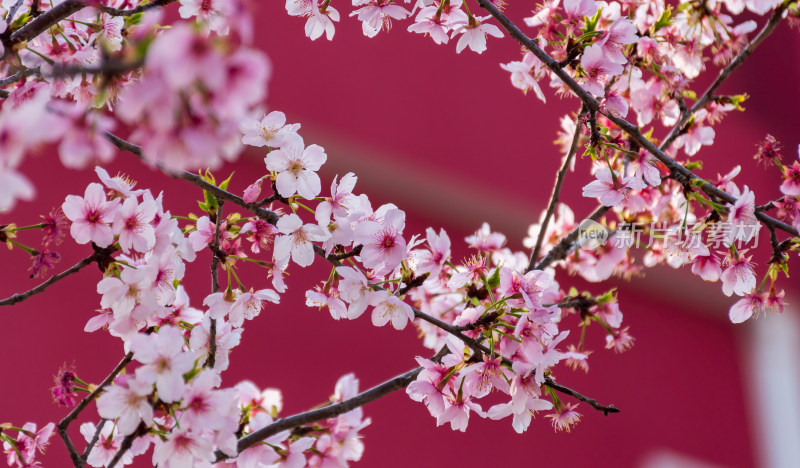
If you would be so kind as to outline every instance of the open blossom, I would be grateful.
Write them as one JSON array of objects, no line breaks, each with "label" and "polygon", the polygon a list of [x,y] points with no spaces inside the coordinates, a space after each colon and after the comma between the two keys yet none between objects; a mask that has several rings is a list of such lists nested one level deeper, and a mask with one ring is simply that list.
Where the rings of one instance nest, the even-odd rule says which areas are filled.
[{"label": "open blossom", "polygon": [[402,235],[405,225],[405,213],[398,209],[390,209],[385,214],[382,222],[371,220],[362,221],[357,227],[355,233],[357,241],[363,245],[360,256],[365,268],[380,268],[390,271],[397,267],[406,257],[407,244]]},{"label": "open blossom", "polygon": [[635,182],[633,177],[622,177],[614,172],[610,169],[605,167],[597,170],[596,175],[597,179],[583,187],[583,196],[599,198],[600,203],[606,206],[615,206],[622,202],[627,196]]},{"label": "open blossom", "polygon": [[339,176],[335,176],[331,186],[331,197],[327,198],[318,205],[315,211],[315,218],[320,226],[325,226],[330,223],[331,215],[338,216],[346,216],[355,197],[352,192],[357,181],[357,178],[354,173],[350,172],[342,176],[341,180],[337,180]]},{"label": "open blossom", "polygon": [[603,34],[597,44],[601,47],[606,58],[612,62],[619,64],[625,64],[627,60],[621,50],[623,46],[630,44],[636,43],[638,39],[636,26],[629,19],[620,17],[615,20]]},{"label": "open blossom", "polygon": [[[119,432],[116,426],[112,424],[105,423],[100,431],[96,442],[89,454],[86,463],[93,467],[104,467],[108,465],[119,450],[124,437]],[[87,443],[92,441],[97,430],[95,424],[91,422],[87,422],[80,425],[80,432]],[[129,449],[123,455],[119,461],[122,466],[133,463],[133,455]]]},{"label": "open blossom", "polygon": [[192,428],[184,426],[185,427],[174,429],[166,435],[166,440],[157,439],[152,460],[155,465],[167,467],[175,467],[204,466],[196,463],[201,460],[207,463],[214,459],[214,443],[205,436],[199,433],[195,432]]},{"label": "open blossom", "polygon": [[580,420],[581,414],[576,411],[575,412],[576,404],[571,404],[563,405],[563,404],[556,407],[556,413],[546,415],[546,417],[550,418],[553,426],[556,431],[565,430],[569,432],[572,425],[576,424]]},{"label": "open blossom", "polygon": [[274,148],[279,148],[294,136],[301,127],[298,123],[286,125],[286,118],[284,113],[279,111],[272,111],[260,120],[252,119],[244,119],[240,125],[240,129],[243,133],[242,142],[247,145],[258,147],[268,146]]},{"label": "open blossom", "polygon": [[312,224],[303,225],[301,218],[295,214],[290,214],[280,218],[275,226],[282,235],[277,236],[275,240],[273,252],[275,259],[279,261],[291,259],[301,267],[305,267],[311,265],[314,259],[314,251],[312,242],[321,242],[327,239],[329,234],[319,226]]},{"label": "open blossom", "polygon": [[363,34],[367,37],[375,37],[381,30],[390,31],[392,19],[401,20],[407,18],[411,13],[403,7],[387,0],[368,0],[353,4],[356,5],[363,5],[362,7],[352,12],[349,16],[357,16],[357,19],[362,22],[362,28]]},{"label": "open blossom", "polygon": [[158,208],[151,195],[147,191],[142,202],[138,203],[135,197],[130,197],[125,200],[120,208],[116,213],[112,227],[114,232],[119,234],[119,244],[123,251],[127,253],[132,249],[141,253],[149,251],[155,244],[155,232],[152,224]]},{"label": "open blossom", "polygon": [[785,180],[780,187],[782,193],[788,196],[800,196],[800,162],[794,161],[792,166],[785,166],[783,176]]},{"label": "open blossom", "polygon": [[340,298],[349,303],[347,318],[352,320],[358,318],[366,309],[370,302],[373,292],[369,286],[368,280],[364,274],[356,269],[351,267],[337,267],[336,272],[341,278],[339,285],[339,294]]},{"label": "open blossom", "polygon": [[766,298],[766,293],[761,293],[754,290],[752,292],[745,294],[743,298],[736,302],[729,310],[729,317],[732,323],[741,323],[754,316],[758,316],[763,309]]},{"label": "open blossom", "polygon": [[84,244],[92,242],[101,247],[107,247],[115,241],[111,225],[114,220],[119,203],[117,199],[108,201],[101,185],[97,183],[91,183],[87,187],[83,198],[73,195],[68,195],[62,205],[62,209],[65,215],[72,223],[69,231],[77,243]]},{"label": "open blossom", "polygon": [[750,263],[750,257],[746,257],[740,252],[736,259],[728,258],[729,265],[722,273],[720,277],[722,284],[723,292],[726,296],[730,296],[734,293],[741,296],[751,292],[756,286],[756,279],[752,263]]},{"label": "open blossom", "polygon": [[348,317],[348,310],[346,304],[339,297],[338,293],[333,289],[325,290],[319,287],[314,290],[310,290],[306,291],[306,305],[310,307],[316,307],[318,308],[327,307],[332,317],[336,320]]},{"label": "open blossom", "polygon": [[372,324],[379,327],[386,325],[390,320],[395,329],[400,330],[404,329],[409,321],[414,319],[413,309],[399,298],[391,294],[387,291],[378,291],[371,297],[371,303],[374,307],[372,315]]},{"label": "open blossom", "polygon": [[228,313],[230,324],[234,327],[241,327],[245,318],[250,320],[256,317],[260,313],[265,301],[268,301],[276,304],[280,302],[280,297],[276,292],[270,289],[264,289],[254,292],[251,288],[250,292],[242,293],[236,300],[231,307]]},{"label": "open blossom", "polygon": [[194,364],[194,358],[192,354],[183,350],[184,344],[183,336],[177,328],[167,326],[150,335],[137,335],[133,340],[131,346],[135,359],[144,364],[136,370],[136,377],[146,382],[155,383],[160,399],[165,402],[172,402],[180,399],[184,389],[183,374],[191,370]]},{"label": "open blossom", "polygon": [[291,197],[296,193],[307,199],[312,199],[320,193],[321,189],[320,177],[316,173],[327,159],[324,149],[316,144],[305,147],[303,139],[299,136],[293,134],[280,149],[270,152],[265,159],[267,169],[278,173],[275,183],[279,194],[283,197]]},{"label": "open blossom", "polygon": [[148,425],[152,425],[153,409],[149,402],[149,396],[152,391],[152,384],[141,380],[137,377],[124,376],[123,378],[118,378],[114,385],[107,387],[105,392],[97,399],[97,408],[99,415],[103,418],[112,420],[117,419],[116,427],[122,435],[132,434],[141,421]]},{"label": "open blossom", "polygon": [[708,114],[705,109],[700,109],[694,116],[694,121],[686,132],[678,137],[675,141],[675,148],[683,147],[687,155],[691,156],[697,153],[703,145],[708,146],[714,144],[715,130],[711,127],[704,124]]},{"label": "open blossom", "polygon": [[544,76],[545,65],[529,51],[523,57],[523,61],[516,61],[505,64],[500,64],[501,68],[511,73],[510,79],[513,86],[521,90],[526,94],[528,90],[532,89],[536,95],[543,103],[547,101],[539,85],[537,80]]},{"label": "open blossom", "polygon": [[581,60],[581,65],[585,72],[585,76],[581,78],[581,84],[587,91],[599,97],[603,97],[606,94],[604,88],[609,78],[618,75],[623,71],[624,67],[618,63],[612,61],[605,57],[603,51],[599,45],[593,45],[585,48]]},{"label": "open blossom", "polygon": [[487,49],[486,44],[486,36],[489,35],[498,38],[502,38],[503,34],[497,26],[483,22],[490,18],[490,16],[474,18],[465,25],[459,25],[453,31],[453,37],[457,34],[462,34],[458,42],[456,48],[458,54],[467,46],[472,50],[480,54]]},{"label": "open blossom", "polygon": [[19,431],[17,436],[15,445],[13,446],[7,441],[3,441],[3,448],[7,455],[7,461],[9,466],[18,466],[22,468],[42,466],[36,459],[37,453],[44,453],[56,428],[55,423],[48,423],[37,432],[37,425],[32,422],[27,422],[21,427],[24,431]]},{"label": "open blossom", "polygon": [[755,195],[746,185],[743,191],[734,204],[728,204],[728,225],[725,233],[725,245],[730,246],[733,242],[737,241],[747,242],[756,236],[761,226],[755,216]]}]

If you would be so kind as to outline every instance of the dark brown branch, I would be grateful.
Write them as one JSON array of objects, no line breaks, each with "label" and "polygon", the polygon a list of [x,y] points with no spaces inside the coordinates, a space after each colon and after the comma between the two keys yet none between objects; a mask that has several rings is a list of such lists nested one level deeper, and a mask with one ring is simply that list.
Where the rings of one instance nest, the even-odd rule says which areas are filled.
[{"label": "dark brown branch", "polygon": [[[528,268],[526,272],[534,269],[539,270],[543,270],[555,262],[564,259],[570,252],[579,235],[580,226],[576,226],[570,233],[563,237],[559,243],[551,249],[539,263],[533,268]],[[587,218],[597,222],[604,214],[610,210],[610,207],[599,205]]]},{"label": "dark brown branch", "polygon": [[98,441],[103,428],[108,421],[107,419],[101,419],[97,426],[94,434],[92,438],[81,456],[82,460],[87,460],[89,454]]},{"label": "dark brown branch", "polygon": [[32,68],[26,68],[19,71],[7,77],[0,80],[0,87],[6,86],[13,83],[17,82],[22,79],[26,77],[40,73],[40,67],[34,67]]},{"label": "dark brown branch", "polygon": [[573,397],[593,407],[593,408],[603,412],[607,417],[609,413],[617,413],[621,411],[612,404],[605,406],[593,399],[585,396],[570,388],[557,383],[549,377],[545,377],[545,384],[555,390]]},{"label": "dark brown branch", "polygon": [[0,301],[0,306],[12,305],[27,299],[36,294],[43,292],[46,288],[60,280],[72,274],[76,273],[83,268],[96,261],[100,260],[104,256],[111,254],[104,248],[102,251],[98,251],[80,261],[72,267],[60,273],[54,275],[44,282],[37,286],[25,292],[16,294]]},{"label": "dark brown branch", "polygon": [[[200,187],[219,199],[231,202],[254,213],[258,217],[274,225],[278,220],[278,215],[274,212],[263,208],[257,203],[246,203],[242,198],[235,195],[203,180],[201,176],[185,171],[174,173],[162,169],[174,178],[180,178]],[[121,150],[130,152],[142,158],[141,147],[120,138],[113,134],[106,132],[106,138]]]},{"label": "dark brown branch", "polygon": [[539,256],[544,238],[550,221],[559,202],[559,195],[568,169],[573,158],[577,151],[579,141],[582,127],[581,121],[586,107],[582,105],[575,120],[576,127],[570,147],[564,158],[562,166],[557,174],[556,179],[544,219],[540,227],[535,246],[531,254],[529,262],[528,270],[534,269]]},{"label": "dark brown branch", "polygon": [[113,16],[131,16],[138,13],[144,12],[151,9],[165,6],[178,0],[155,0],[153,2],[128,9],[118,9],[101,5],[91,5],[103,12]]},{"label": "dark brown branch", "polygon": [[[217,198],[214,199],[217,201],[217,209],[215,215],[215,228],[213,240],[210,246],[212,253],[211,269],[212,289],[212,293],[216,293],[220,290],[218,279],[218,269],[220,262],[220,255],[218,255],[220,240],[220,228],[222,220],[222,211],[224,202]],[[203,367],[212,368],[215,366],[215,361],[217,349],[216,337],[217,327],[217,322],[215,318],[210,318],[209,337],[209,355]]]},{"label": "dark brown branch", "polygon": [[130,434],[125,437],[122,441],[118,450],[107,466],[107,468],[114,468],[124,455],[131,447],[134,440],[138,437],[147,433],[148,429],[142,421],[137,429],[137,430]]},{"label": "dark brown branch", "polygon": [[87,1],[77,0],[67,0],[40,14],[34,19],[22,27],[12,33],[8,41],[5,45],[5,51],[1,59],[5,58],[12,50],[15,45],[32,39],[36,37],[61,21],[66,19],[73,14],[88,6],[98,8],[112,16],[130,16],[153,8],[162,7],[176,1],[174,0],[156,0],[150,3],[126,10],[122,10],[93,4]]},{"label": "dark brown branch", "polygon": [[[306,412],[279,419],[271,424],[240,439],[237,445],[238,453],[241,453],[248,448],[279,432],[337,416],[346,413],[395,391],[404,388],[413,381],[424,368],[418,367],[403,374],[397,376],[356,395],[350,399]],[[442,347],[430,360],[439,361],[448,351],[447,347]],[[226,454],[220,451],[216,451],[216,462],[229,458]]]},{"label": "dark brown branch", "polygon": [[91,447],[87,447],[87,451],[82,457],[75,449],[67,433],[67,428],[78,416],[95,398],[104,388],[110,384],[113,380],[130,362],[133,356],[133,352],[128,352],[107,377],[88,395],[79,402],[72,411],[65,416],[57,425],[58,431],[65,443],[76,468],[81,468],[85,466],[85,457],[88,456],[88,451]]},{"label": "dark brown branch", "polygon": [[[24,41],[28,41],[34,38],[62,20],[80,10],[86,6],[81,0],[66,0],[43,13],[25,25],[14,32],[11,36],[9,45],[13,45]],[[6,47],[5,55],[9,53],[9,47]]]}]

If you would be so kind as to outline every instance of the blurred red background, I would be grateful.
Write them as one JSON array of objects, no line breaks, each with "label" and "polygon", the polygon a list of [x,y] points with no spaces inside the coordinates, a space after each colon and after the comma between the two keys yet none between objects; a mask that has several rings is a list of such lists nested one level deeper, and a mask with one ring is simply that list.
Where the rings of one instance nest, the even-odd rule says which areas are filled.
[{"label": "blurred red background", "polygon": [[[326,147],[329,162],[322,169],[323,187],[328,187],[334,175],[352,171],[360,177],[355,191],[369,194],[374,206],[391,201],[407,212],[406,237],[430,227],[446,227],[453,241],[455,258],[466,253],[462,239],[485,221],[508,235],[511,247],[519,250],[527,228],[545,206],[561,156],[554,144],[559,117],[578,108],[577,100],[560,100],[548,93],[547,105],[512,88],[499,63],[519,60],[519,47],[511,38],[490,39],[486,54],[454,53],[454,44],[435,46],[429,38],[405,32],[406,22],[370,41],[362,36],[359,22],[343,17],[332,43],[304,38],[303,19],[287,17],[282,2],[261,2],[255,42],[269,54],[274,66],[267,109],[285,111],[290,122],[301,122],[305,141]],[[621,309],[637,340],[633,349],[619,356],[603,349],[601,332],[589,333],[594,350],[589,374],[558,368],[558,381],[623,410],[609,418],[581,404],[582,422],[569,433],[554,433],[547,419],[539,416],[524,435],[514,434],[509,421],[483,420],[473,416],[466,434],[437,427],[423,406],[399,391],[363,408],[373,422],[363,433],[366,450],[360,467],[520,465],[622,467],[717,466],[799,466],[774,464],[766,433],[760,368],[749,360],[759,343],[755,329],[767,321],[797,327],[788,317],[772,317],[735,326],[728,322],[727,310],[733,300],[722,295],[718,284],[703,284],[685,269],[678,273],[662,267],[630,282],[618,282]],[[241,345],[234,350],[224,386],[249,378],[260,387],[278,387],[284,394],[284,415],[307,409],[327,399],[338,376],[354,371],[364,389],[416,366],[414,355],[428,355],[413,329],[374,328],[367,317],[351,322],[335,322],[327,312],[305,307],[303,293],[328,272],[320,261],[308,270],[291,269],[288,294],[246,326]],[[123,355],[120,341],[102,333],[84,334],[83,326],[100,304],[94,286],[101,276],[92,265],[27,301],[2,310],[3,384],[0,388],[0,422],[57,421],[67,412],[50,401],[49,388],[60,364],[74,362],[82,379],[98,383]],[[778,197],[778,172],[755,167],[751,158],[756,144],[768,131],[784,144],[784,156],[794,158],[798,142],[795,88],[800,78],[800,44],[796,32],[783,25],[723,87],[722,93],[748,92],[747,113],[734,113],[716,127],[716,145],[699,153],[706,178],[740,163],[745,167],[737,182],[755,189],[759,203]],[[37,199],[0,216],[0,223],[32,224],[69,194],[81,194],[95,174],[64,169],[47,150],[28,159],[22,169],[37,184]],[[143,187],[164,192],[165,205],[175,214],[196,213],[200,190],[140,165],[134,157],[121,153],[107,170],[128,172]],[[27,278],[28,256],[18,249],[1,255],[0,297],[34,287],[40,281]],[[231,190],[238,192],[265,172],[262,153],[254,150],[217,174],[222,177],[235,170]],[[579,160],[562,196],[581,219],[596,203],[581,197],[579,188],[589,181],[588,160]],[[195,307],[210,289],[206,251],[188,269],[186,285]],[[62,246],[58,272],[90,253],[67,240]],[[44,466],[68,466],[68,457],[61,441],[54,436]],[[800,417],[796,401],[780,401],[790,430]],[[245,269],[243,280],[257,288],[269,286],[262,271]],[[506,12],[520,23],[534,3],[513,2]],[[560,284],[602,292],[610,286],[591,285],[563,276]],[[80,448],[84,445],[75,424],[70,433]],[[142,456],[135,466],[147,466],[150,458]],[[344,17],[350,7],[337,5]],[[96,417],[93,406],[85,414]]]}]

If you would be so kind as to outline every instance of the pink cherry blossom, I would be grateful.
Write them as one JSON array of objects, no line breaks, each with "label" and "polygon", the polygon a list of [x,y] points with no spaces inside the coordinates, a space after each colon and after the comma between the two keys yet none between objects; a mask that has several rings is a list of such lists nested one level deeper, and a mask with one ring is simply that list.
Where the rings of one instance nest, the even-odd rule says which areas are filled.
[{"label": "pink cherry blossom", "polygon": [[628,18],[617,18],[602,35],[600,40],[595,44],[601,47],[606,58],[612,62],[619,64],[624,64],[628,61],[621,50],[625,45],[637,43],[638,39],[637,30],[633,23]]},{"label": "pink cherry blossom", "polygon": [[137,379],[141,379],[146,382],[155,383],[159,398],[163,401],[168,403],[180,399],[184,389],[183,374],[192,369],[194,362],[192,354],[183,350],[184,344],[184,337],[175,327],[163,327],[156,333],[149,335],[139,335],[134,338],[131,345],[131,349],[134,353],[134,359],[144,364],[136,370]]},{"label": "pink cherry blossom", "polygon": [[800,162],[794,161],[791,167],[785,165],[783,176],[785,180],[780,187],[781,192],[785,195],[790,196],[800,196]]},{"label": "pink cherry blossom", "polygon": [[364,5],[350,13],[350,16],[356,16],[358,20],[362,22],[362,32],[367,37],[375,37],[381,30],[388,31],[391,29],[392,19],[399,20],[407,18],[411,13],[403,7],[387,0],[370,0],[366,1],[354,2],[354,6],[359,5]]},{"label": "pink cherry blossom", "polygon": [[72,222],[70,233],[77,243],[82,244],[92,242],[101,247],[107,247],[115,241],[111,225],[114,220],[119,204],[117,199],[108,201],[101,185],[96,183],[90,183],[86,189],[83,198],[73,195],[68,195],[62,205],[62,209],[65,215]]},{"label": "pink cherry blossom", "polygon": [[482,21],[489,20],[490,16],[473,18],[468,24],[457,26],[453,31],[453,37],[457,34],[461,34],[456,47],[456,52],[459,53],[467,46],[475,52],[481,54],[487,49],[486,44],[486,37],[487,35],[502,39],[503,35],[497,26]]},{"label": "pink cherry blossom", "polygon": [[152,249],[155,243],[155,232],[152,224],[157,210],[157,205],[150,194],[146,193],[142,202],[138,203],[135,197],[128,197],[116,212],[112,228],[114,232],[119,234],[119,244],[123,251],[127,253],[132,249],[138,252],[143,253]]},{"label": "pink cherry blossom", "polygon": [[614,206],[620,204],[628,195],[632,188],[634,181],[634,177],[623,177],[608,168],[604,167],[597,170],[595,175],[598,179],[583,187],[583,196],[599,198],[600,203],[606,206]]},{"label": "pink cherry blossom", "polygon": [[500,64],[501,68],[511,73],[510,78],[513,86],[521,90],[526,94],[528,90],[532,89],[537,97],[543,102],[547,101],[538,83],[538,79],[541,79],[544,75],[546,68],[542,62],[531,53],[527,52],[523,57],[523,61],[517,61],[504,64]]},{"label": "pink cherry blossom", "polygon": [[137,377],[126,377],[123,383],[117,382],[106,390],[97,400],[97,407],[99,415],[106,419],[117,420],[116,426],[121,435],[128,435],[134,432],[141,421],[148,425],[152,425],[153,409],[149,402],[149,396],[152,391],[152,384],[141,380]]},{"label": "pink cherry blossom", "polygon": [[605,93],[604,87],[610,78],[623,72],[623,66],[608,59],[604,56],[603,49],[598,45],[593,45],[585,48],[581,60],[581,65],[586,74],[581,80],[582,86],[589,92],[598,97],[603,97]]},{"label": "pink cherry blossom", "polygon": [[251,320],[257,316],[261,311],[265,301],[271,302],[276,304],[280,302],[280,297],[276,292],[270,289],[263,289],[255,292],[251,291],[243,293],[239,296],[231,307],[228,313],[229,322],[234,327],[241,327],[245,318]]},{"label": "pink cherry blossom", "polygon": [[317,225],[309,224],[304,225],[300,217],[295,214],[290,214],[280,218],[275,226],[282,235],[276,236],[273,252],[275,259],[279,261],[290,258],[301,267],[305,267],[312,264],[315,256],[312,241],[321,242],[327,239],[329,234]]},{"label": "pink cherry blossom", "polygon": [[[104,467],[108,465],[119,450],[124,437],[119,432],[116,426],[107,422],[100,431],[99,436],[86,461],[90,466],[97,467]],[[87,443],[91,442],[96,431],[95,423],[87,422],[80,425],[80,431]],[[123,466],[133,463],[133,455],[129,449],[123,455],[119,462]]]},{"label": "pink cherry blossom", "polygon": [[734,241],[748,242],[756,236],[761,226],[755,216],[755,196],[746,185],[744,190],[734,204],[728,204],[728,225],[725,234],[725,245],[730,246]]},{"label": "pink cherry blossom", "polygon": [[258,147],[268,146],[274,148],[279,148],[294,137],[300,128],[300,124],[294,124],[286,125],[286,118],[284,113],[279,111],[273,111],[264,116],[260,121],[255,119],[244,119],[240,125],[240,129],[243,133],[242,142],[247,145]]},{"label": "pink cherry blossom", "polygon": [[766,297],[766,293],[762,293],[755,291],[745,294],[743,298],[736,302],[729,310],[729,317],[732,323],[741,323],[754,316],[758,316],[763,309]]},{"label": "pink cherry blossom", "polygon": [[370,302],[374,307],[372,314],[372,324],[379,327],[386,325],[390,320],[395,329],[400,330],[404,329],[409,321],[414,319],[414,314],[411,307],[399,298],[391,294],[387,291],[377,291],[371,298]]},{"label": "pink cherry blossom", "polygon": [[265,159],[266,165],[268,170],[277,172],[276,185],[279,194],[283,197],[291,197],[296,193],[307,199],[312,199],[320,193],[321,189],[320,179],[316,172],[325,162],[327,157],[323,148],[317,145],[312,145],[306,148],[301,137],[292,135],[280,149],[270,152]]},{"label": "pink cherry blossom", "polygon": [[407,251],[407,244],[402,235],[405,225],[405,213],[397,209],[390,209],[385,214],[382,222],[371,220],[361,221],[355,231],[355,237],[358,243],[363,245],[360,256],[362,262],[366,268],[372,268],[390,271],[397,267],[406,257]]},{"label": "pink cherry blossom", "polygon": [[742,296],[752,291],[756,286],[756,279],[752,264],[749,257],[745,257],[741,252],[734,260],[730,255],[727,259],[728,267],[724,270],[720,276],[723,292],[726,296],[730,296],[735,293],[736,294]]}]

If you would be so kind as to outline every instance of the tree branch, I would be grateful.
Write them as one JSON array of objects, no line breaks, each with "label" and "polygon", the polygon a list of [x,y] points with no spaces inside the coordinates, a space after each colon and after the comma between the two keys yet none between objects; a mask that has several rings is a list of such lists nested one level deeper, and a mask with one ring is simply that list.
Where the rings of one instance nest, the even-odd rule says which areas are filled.
[{"label": "tree branch", "polygon": [[556,179],[545,216],[539,231],[534,249],[531,254],[529,262],[528,271],[534,269],[539,256],[544,238],[551,219],[559,200],[559,195],[568,169],[573,158],[577,151],[579,141],[582,128],[581,120],[586,108],[583,104],[576,117],[575,122],[576,127],[570,147],[565,157],[561,168],[557,174]]},{"label": "tree branch", "polygon": [[44,282],[37,286],[25,292],[16,294],[0,301],[0,306],[12,305],[27,299],[36,294],[43,292],[47,287],[68,276],[75,273],[92,263],[110,255],[113,251],[98,248],[96,252],[80,261],[72,267],[60,273],[54,275]]},{"label": "tree branch", "polygon": [[[395,391],[404,388],[413,381],[424,368],[418,367],[362,392],[350,399],[323,407],[276,420],[271,424],[240,439],[237,444],[237,448],[239,455],[248,448],[279,432],[322,420],[331,418],[346,413]],[[445,345],[430,359],[436,362],[440,360],[448,351]],[[230,457],[218,450],[215,463]]]},{"label": "tree branch", "polygon": [[[218,269],[220,262],[220,258],[217,252],[219,251],[220,229],[222,218],[222,211],[224,202],[217,198],[215,198],[217,202],[217,209],[215,217],[215,228],[213,240],[210,246],[212,253],[211,269],[212,289],[212,293],[216,293],[220,290],[218,279]],[[216,337],[217,327],[217,322],[215,318],[210,318],[209,337],[209,355],[203,367],[212,368],[215,366],[215,360],[217,349]]]},{"label": "tree branch", "polygon": [[[171,173],[160,167],[158,168],[162,170],[173,177],[185,180],[205,190],[221,200],[229,201],[252,212],[257,216],[273,225],[277,223],[279,217],[276,213],[261,207],[259,203],[246,203],[242,198],[209,183],[204,180],[198,175],[185,171],[181,171],[177,173]],[[122,139],[111,133],[106,132],[106,138],[121,150],[130,152],[142,158],[141,147]]]},{"label": "tree branch", "polygon": [[5,46],[5,50],[0,60],[6,57],[16,44],[33,39],[53,26],[75,13],[88,6],[97,8],[112,16],[130,16],[153,8],[165,6],[176,0],[156,0],[150,3],[126,10],[121,10],[103,6],[88,1],[78,0],[65,0],[65,1],[51,8],[20,28],[13,32]]},{"label": "tree branch", "polygon": [[79,455],[72,443],[67,433],[67,428],[99,393],[108,385],[112,382],[115,377],[129,364],[133,357],[133,353],[129,351],[107,377],[88,395],[79,402],[72,411],[65,416],[57,425],[58,431],[65,443],[76,468],[82,468],[85,464],[85,460],[91,448],[91,444],[83,456]]},{"label": "tree branch", "polygon": [[92,449],[96,444],[99,439],[100,434],[103,428],[108,421],[107,419],[102,418],[98,424],[96,428],[95,433],[81,456],[82,460],[87,460],[88,456]]}]

